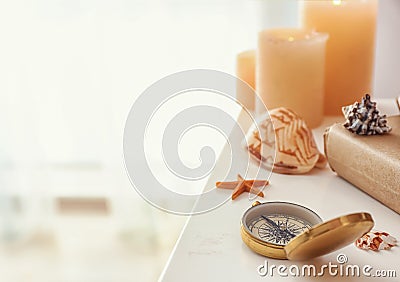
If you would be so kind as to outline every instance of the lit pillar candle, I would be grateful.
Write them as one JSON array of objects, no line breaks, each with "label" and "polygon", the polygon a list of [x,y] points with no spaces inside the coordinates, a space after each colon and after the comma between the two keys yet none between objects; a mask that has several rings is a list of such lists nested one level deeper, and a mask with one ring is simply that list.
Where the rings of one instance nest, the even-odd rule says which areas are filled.
[{"label": "lit pillar candle", "polygon": [[257,75],[256,89],[258,94],[269,109],[280,107],[286,107],[293,110],[306,120],[307,124],[311,127],[316,127],[321,123],[323,116],[323,105],[325,54],[325,46],[328,35],[324,33],[319,33],[297,29],[272,29],[259,32],[258,44]]},{"label": "lit pillar candle", "polygon": [[341,107],[345,105],[351,104],[358,100],[366,93],[371,93],[374,57],[377,5],[377,0],[324,0],[314,1],[304,0],[303,23],[306,28],[315,28],[317,31],[329,33],[330,38],[327,44],[325,91],[325,100],[324,105],[325,113],[329,115],[336,115],[341,113]]},{"label": "lit pillar candle", "polygon": [[[255,58],[256,54],[255,50],[249,50],[241,53],[237,56],[236,72],[236,76],[248,84],[255,90]],[[237,99],[242,103],[244,107],[253,112],[255,108],[255,101],[254,92],[252,93],[249,92],[248,89],[242,89],[243,84],[237,84]]]}]

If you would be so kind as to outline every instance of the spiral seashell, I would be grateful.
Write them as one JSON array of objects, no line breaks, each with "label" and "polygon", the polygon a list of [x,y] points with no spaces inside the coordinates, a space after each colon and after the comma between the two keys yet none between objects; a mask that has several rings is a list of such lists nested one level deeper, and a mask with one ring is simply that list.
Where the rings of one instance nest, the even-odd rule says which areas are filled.
[{"label": "spiral seashell", "polygon": [[[247,136],[248,147],[249,153],[262,164],[268,168],[272,167],[274,172],[285,174],[301,174],[309,172],[313,167],[323,168],[326,164],[326,157],[318,151],[312,132],[307,125],[304,120],[291,110],[283,107],[274,109],[269,111],[270,118],[264,120],[259,124],[260,131],[255,130],[251,130]],[[276,156],[274,161],[275,146],[276,148]],[[261,142],[260,133],[263,138],[263,142]]]}]

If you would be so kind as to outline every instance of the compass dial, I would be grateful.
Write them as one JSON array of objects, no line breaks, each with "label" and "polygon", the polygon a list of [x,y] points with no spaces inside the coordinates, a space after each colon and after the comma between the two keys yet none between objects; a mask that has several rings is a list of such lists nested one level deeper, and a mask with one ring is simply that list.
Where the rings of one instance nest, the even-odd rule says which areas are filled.
[{"label": "compass dial", "polygon": [[305,234],[304,232],[308,230],[313,230],[314,227],[322,222],[321,218],[313,211],[303,206],[297,204],[286,202],[271,202],[261,203],[257,201],[243,214],[241,225],[241,235],[244,242],[251,249],[257,253],[268,257],[280,259],[287,259],[287,254],[285,248],[287,247],[298,238]]},{"label": "compass dial", "polygon": [[309,222],[301,218],[292,215],[284,214],[268,214],[256,217],[250,222],[248,226],[252,234],[263,241],[277,245],[285,246],[291,239],[303,232],[311,228],[312,226]]}]

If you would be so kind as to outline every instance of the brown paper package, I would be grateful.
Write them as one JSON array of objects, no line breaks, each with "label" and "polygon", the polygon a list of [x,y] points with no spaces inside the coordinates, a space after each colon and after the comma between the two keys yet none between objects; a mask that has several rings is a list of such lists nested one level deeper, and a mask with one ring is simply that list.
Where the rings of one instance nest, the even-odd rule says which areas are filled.
[{"label": "brown paper package", "polygon": [[352,133],[345,129],[342,124],[335,124],[327,129],[324,136],[325,153],[331,169],[343,178],[393,210],[400,214],[400,116],[387,117],[388,125],[392,126],[392,131],[388,134],[383,135],[365,136],[360,136]]}]

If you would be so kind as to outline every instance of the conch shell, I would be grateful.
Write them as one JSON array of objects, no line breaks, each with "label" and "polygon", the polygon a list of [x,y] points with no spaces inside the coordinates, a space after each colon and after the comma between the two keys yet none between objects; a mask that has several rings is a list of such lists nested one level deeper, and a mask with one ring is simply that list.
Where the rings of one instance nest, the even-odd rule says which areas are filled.
[{"label": "conch shell", "polygon": [[326,166],[326,157],[318,151],[313,135],[303,119],[291,110],[286,108],[277,108],[269,111],[270,117],[262,121],[258,126],[259,130],[252,128],[247,135],[247,148],[251,155],[267,168],[272,168],[274,172],[285,174],[301,174],[309,172],[314,167],[322,168]]}]

